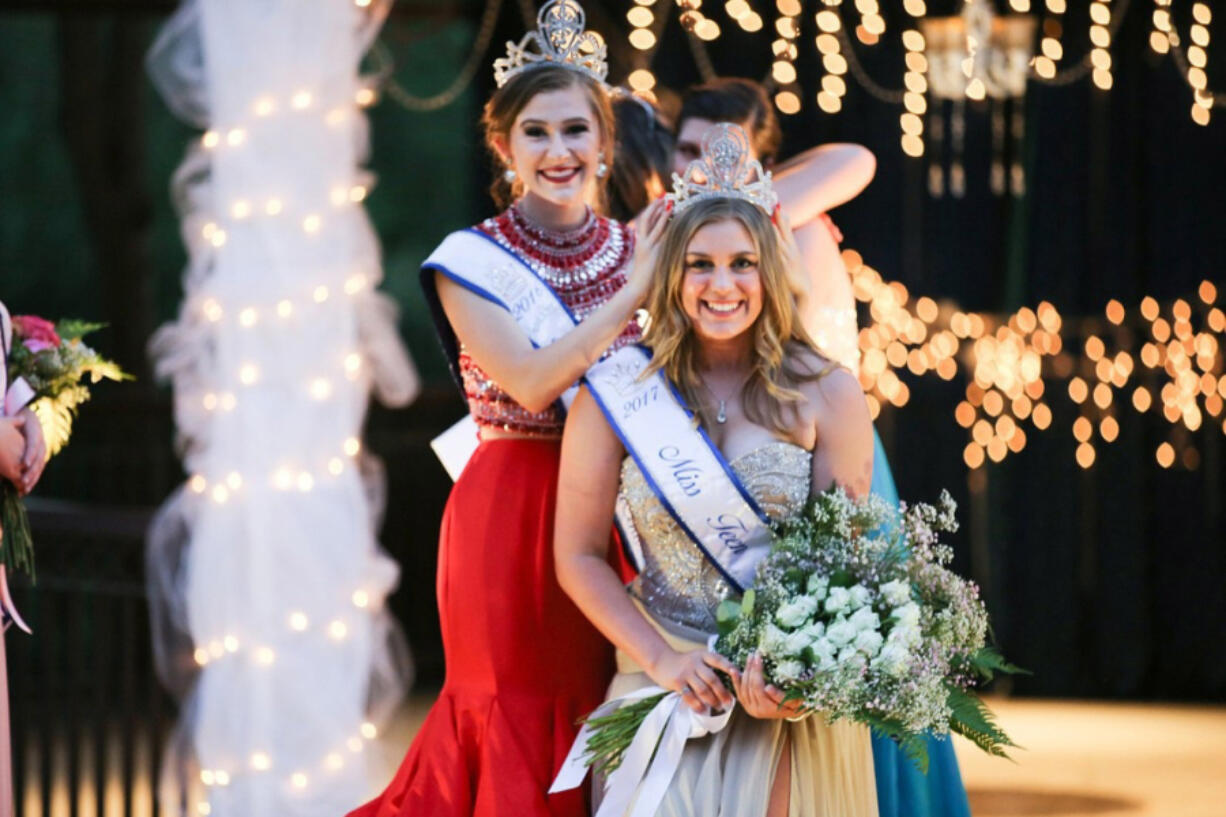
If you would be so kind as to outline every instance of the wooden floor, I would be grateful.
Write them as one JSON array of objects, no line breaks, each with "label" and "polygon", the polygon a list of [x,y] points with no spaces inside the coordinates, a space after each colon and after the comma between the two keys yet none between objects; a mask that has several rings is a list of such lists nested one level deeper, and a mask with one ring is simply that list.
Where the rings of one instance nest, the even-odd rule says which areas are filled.
[{"label": "wooden floor", "polygon": [[[1026,701],[997,699],[990,702],[1005,729],[1026,749],[1014,752],[1015,762],[986,756],[961,739],[954,738],[974,817],[1226,817],[1226,708],[1063,701]],[[138,771],[128,800],[122,789],[117,747],[108,747],[103,791],[94,791],[92,746],[82,746],[80,781],[75,793],[79,815],[152,817],[154,786],[146,771]],[[434,699],[431,695],[414,695],[378,741],[372,772],[372,794],[387,783]],[[68,817],[73,796],[69,783],[65,747],[57,743],[52,762],[49,803],[44,804],[38,786],[37,752],[28,751],[30,777],[17,788],[27,815],[41,815],[45,804],[53,817]],[[147,745],[137,745],[138,770],[149,770]]]},{"label": "wooden floor", "polygon": [[1015,753],[1016,764],[985,756],[967,742],[955,742],[975,817],[1022,817],[1026,815],[1056,815],[1070,817],[1226,817],[1226,708],[1061,701],[995,701],[991,703],[1010,735],[1026,750]]},{"label": "wooden floor", "polygon": [[[1205,707],[1065,701],[1025,701],[996,699],[990,702],[1004,727],[1025,750],[1013,753],[1016,763],[984,755],[967,742],[954,738],[974,817],[1226,817],[1226,707]],[[381,782],[386,782],[432,701],[429,696],[416,696],[381,741],[385,767]]]}]

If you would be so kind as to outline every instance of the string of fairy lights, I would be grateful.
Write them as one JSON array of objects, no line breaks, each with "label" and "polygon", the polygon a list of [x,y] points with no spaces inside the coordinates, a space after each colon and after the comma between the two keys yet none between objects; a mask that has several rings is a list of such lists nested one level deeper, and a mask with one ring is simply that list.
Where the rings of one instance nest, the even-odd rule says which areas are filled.
[{"label": "string of fairy lights", "polygon": [[[1068,50],[1067,0],[1044,0],[1038,53],[1032,53],[1025,25],[1018,28],[1009,44],[983,40],[989,33],[967,31],[962,34],[964,97],[977,102],[988,98],[995,85],[1033,82],[1064,86],[1088,74],[1095,88],[1108,92],[1114,85],[1113,41],[1130,0],[1093,0],[1088,7],[1088,49],[1083,60],[1061,69]],[[933,20],[948,22],[956,18],[930,18],[925,0],[903,0],[907,21],[900,35],[906,69],[901,91],[880,87],[860,66],[844,24],[843,0],[822,0],[814,16],[817,33],[814,41],[823,69],[815,101],[821,111],[833,115],[842,111],[849,68],[865,89],[883,101],[903,104],[905,111],[900,120],[902,148],[907,155],[919,158],[924,152],[922,116],[927,104],[930,45],[920,29]],[[1191,117],[1196,124],[1209,125],[1212,108],[1221,103],[1209,87],[1207,69],[1212,13],[1207,2],[1191,3],[1187,48],[1176,28],[1170,0],[1155,0],[1150,44],[1156,55],[1172,54],[1193,94]],[[770,76],[775,86],[775,104],[783,115],[795,115],[803,109],[803,96],[795,70],[803,8],[799,0],[775,0],[778,37],[770,43],[773,62]],[[682,25],[700,44],[716,40],[721,34],[719,23],[705,12],[703,0],[675,0]],[[866,47],[886,42],[886,24],[877,0],[854,0],[859,23],[854,26],[855,39]],[[762,15],[749,0],[729,0],[724,5],[724,13],[748,33],[763,29]],[[655,50],[659,34],[646,36],[646,17],[632,7],[630,45],[642,51]],[[648,64],[637,67],[630,87],[648,93],[657,84]],[[1002,18],[1008,23],[1023,21],[1033,14],[1031,0],[1009,0],[1011,14]],[[964,17],[973,21],[975,10],[991,9],[986,0],[966,0]],[[980,73],[1001,70],[1001,64],[1020,75],[1009,82]],[[997,52],[991,59],[975,59],[985,48]],[[633,0],[640,6],[656,6],[656,0]],[[651,19],[657,22],[667,9],[657,9]]]},{"label": "string of fairy lights", "polygon": [[[1022,308],[1007,317],[968,312],[926,296],[914,298],[900,282],[887,282],[852,250],[844,253],[858,300],[867,304],[871,322],[860,331],[861,364],[860,377],[874,420],[886,405],[901,407],[909,402],[912,391],[900,374],[905,371],[916,378],[931,374],[950,382],[962,371],[967,381],[965,394],[954,410],[954,420],[971,435],[962,457],[972,471],[1024,450],[1030,435],[1052,427],[1054,401],[1067,398],[1078,410],[1072,426],[1077,464],[1087,470],[1096,463],[1100,446],[1113,444],[1121,433],[1121,414],[1130,408],[1138,414],[1157,413],[1171,425],[1167,436],[1153,451],[1159,467],[1195,470],[1201,462],[1194,434],[1217,424],[1226,435],[1226,374],[1223,370],[1226,314],[1218,303],[1218,287],[1209,280],[1202,281],[1194,298],[1178,299],[1165,306],[1149,295],[1130,311],[1116,298],[1107,303],[1101,316],[1069,325],[1051,302]],[[1062,393],[1053,383],[1066,382]]]},{"label": "string of fairy lights", "polygon": [[[214,332],[275,332],[321,320],[338,298],[354,299],[370,294],[378,280],[365,272],[342,269],[320,269],[312,279],[283,289],[272,301],[227,301],[204,286],[189,294],[187,309]],[[197,232],[215,251],[224,249],[234,233],[258,219],[287,221],[308,240],[325,236],[332,218],[340,221],[353,215],[345,210],[362,206],[372,184],[370,175],[360,170],[330,187],[325,201],[302,203],[280,196],[236,198],[205,218],[191,217],[186,229]],[[356,434],[323,446],[306,461],[283,464],[266,474],[245,474],[235,469],[214,474],[192,473],[187,480],[187,491],[221,507],[258,499],[261,491],[309,493],[329,488],[343,476],[352,477],[362,445]],[[203,788],[194,799],[196,814],[212,814],[211,790],[228,787],[242,775],[281,775],[281,784],[305,796],[316,775],[335,773],[346,767],[346,757],[362,753],[377,736],[376,725],[362,721],[341,744],[321,751],[317,769],[307,766],[285,769],[269,749],[257,748],[244,758],[231,758],[229,766],[199,769],[198,782]],[[324,105],[306,88],[284,99],[266,95],[253,99],[248,114],[251,121],[205,131],[198,142],[206,153],[244,150],[261,122],[280,115],[316,116],[328,130],[347,126],[357,107],[367,107],[376,101],[372,85],[361,86],[350,104]],[[265,373],[255,360],[243,360],[231,371],[218,374],[216,385],[182,399],[209,414],[229,414],[240,408],[244,393],[255,389],[284,387],[283,374]],[[363,352],[355,347],[322,357],[297,387],[303,399],[319,403],[349,399],[344,381],[353,389],[368,374]],[[340,645],[353,636],[351,616],[368,614],[380,604],[380,590],[357,586],[348,590],[347,605],[323,622],[312,621],[302,609],[285,611],[284,632],[292,637],[317,638]],[[280,659],[274,647],[255,638],[250,644],[233,631],[198,640],[192,655],[201,669],[223,661],[243,661],[261,670],[272,671]]]}]

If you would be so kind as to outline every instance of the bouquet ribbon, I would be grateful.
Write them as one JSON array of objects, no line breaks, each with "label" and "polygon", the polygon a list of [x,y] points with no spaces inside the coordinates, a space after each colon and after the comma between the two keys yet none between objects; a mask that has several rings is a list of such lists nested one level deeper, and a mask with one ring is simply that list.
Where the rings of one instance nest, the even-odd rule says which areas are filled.
[{"label": "bouquet ribbon", "polygon": [[[653,817],[680,763],[686,741],[718,732],[726,726],[735,706],[735,702],[726,710],[714,714],[709,710],[702,713],[695,712],[682,702],[681,695],[658,686],[651,686],[603,703],[589,718],[594,719],[604,716],[633,701],[666,693],[646,717],[626,751],[618,768],[610,774],[605,783],[603,800],[594,817],[617,817],[628,814],[632,817]],[[572,789],[581,785],[589,770],[584,758],[588,741],[594,731],[586,723],[581,730],[549,791],[553,793]]]}]

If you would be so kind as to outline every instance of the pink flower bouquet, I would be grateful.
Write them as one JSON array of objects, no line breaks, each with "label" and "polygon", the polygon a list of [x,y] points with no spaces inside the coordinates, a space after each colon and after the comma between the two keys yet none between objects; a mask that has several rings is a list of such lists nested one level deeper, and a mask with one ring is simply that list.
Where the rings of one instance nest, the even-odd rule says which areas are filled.
[{"label": "pink flower bouquet", "polygon": [[[91,385],[105,379],[117,381],[131,379],[117,364],[103,357],[81,340],[85,336],[103,326],[74,320],[56,324],[34,315],[12,316],[13,344],[6,362],[10,384],[19,378],[24,380],[35,394],[30,406],[38,418],[46,439],[48,456],[53,456],[67,444],[78,407],[90,398],[90,388],[83,381],[86,377]],[[0,565],[23,570],[34,578],[33,547],[26,513],[17,489],[6,480],[0,480],[0,522],[3,526],[3,538],[0,542]]]}]

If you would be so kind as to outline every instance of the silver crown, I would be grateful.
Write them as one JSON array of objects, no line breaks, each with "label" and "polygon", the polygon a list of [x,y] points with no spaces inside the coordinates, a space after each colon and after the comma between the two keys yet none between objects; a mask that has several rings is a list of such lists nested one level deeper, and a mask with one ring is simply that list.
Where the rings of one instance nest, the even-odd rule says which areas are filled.
[{"label": "silver crown", "polygon": [[683,175],[673,174],[673,192],[669,197],[674,203],[674,212],[680,212],[696,202],[712,198],[732,198],[743,199],[756,205],[769,214],[773,214],[778,198],[773,189],[770,172],[764,170],[758,160],[751,158],[749,141],[744,130],[736,124],[720,123],[708,130],[702,141],[702,156],[690,163]]},{"label": "silver crown", "polygon": [[538,11],[537,30],[528,32],[518,44],[507,41],[507,55],[493,62],[495,85],[500,88],[515,75],[532,68],[554,64],[584,73],[603,84],[608,70],[606,44],[598,33],[585,31],[585,12],[576,0],[550,0]]}]

